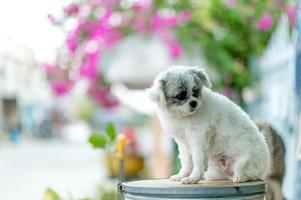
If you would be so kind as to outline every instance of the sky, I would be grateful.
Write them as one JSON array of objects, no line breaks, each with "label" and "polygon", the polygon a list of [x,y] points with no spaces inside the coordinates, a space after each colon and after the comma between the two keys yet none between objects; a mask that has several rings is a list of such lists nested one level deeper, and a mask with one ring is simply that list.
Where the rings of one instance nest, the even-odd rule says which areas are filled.
[{"label": "sky", "polygon": [[23,45],[33,50],[38,61],[44,61],[49,62],[55,59],[55,50],[59,45],[63,43],[64,39],[63,33],[57,28],[52,26],[49,22],[47,18],[47,14],[56,14],[61,12],[62,7],[70,2],[70,0],[0,0],[0,41],[3,40],[9,39],[13,42],[18,44]]}]

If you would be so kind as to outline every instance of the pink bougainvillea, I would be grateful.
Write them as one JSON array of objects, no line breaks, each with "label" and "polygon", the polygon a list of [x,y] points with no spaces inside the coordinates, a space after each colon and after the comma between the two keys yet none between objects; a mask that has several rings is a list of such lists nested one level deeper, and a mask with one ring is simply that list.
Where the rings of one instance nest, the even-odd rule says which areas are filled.
[{"label": "pink bougainvillea", "polygon": [[181,22],[186,23],[190,21],[188,20],[190,20],[192,15],[191,12],[187,11],[184,11],[180,12],[178,16],[179,22]]},{"label": "pink bougainvillea", "polygon": [[150,15],[151,15],[152,1],[145,0],[147,1],[140,1],[134,2],[133,6],[132,7],[136,14],[136,17],[132,19],[133,21],[133,25],[136,31],[141,33],[145,33],[151,30],[148,23],[147,22]]},{"label": "pink bougainvillea", "polygon": [[234,98],[233,97],[233,92],[231,88],[225,88],[222,92],[221,90],[221,94],[229,98],[230,99]]},{"label": "pink bougainvillea", "polygon": [[74,31],[70,32],[69,33],[67,36],[66,41],[67,48],[68,48],[70,52],[74,53],[77,48],[78,44],[78,43],[77,39],[78,41],[77,33]]},{"label": "pink bougainvillea", "polygon": [[68,5],[63,8],[63,12],[68,16],[76,15],[79,11],[79,6],[77,4],[73,3],[72,3]]},{"label": "pink bougainvillea", "polygon": [[290,5],[286,5],[285,8],[286,13],[288,17],[290,25],[293,26],[297,25],[296,24],[297,11],[295,6]]},{"label": "pink bougainvillea", "polygon": [[150,11],[148,10],[152,9],[153,4],[152,0],[146,0],[142,1],[135,1],[132,6],[133,10],[138,11]]},{"label": "pink bougainvillea", "polygon": [[119,2],[120,4],[120,0],[90,0],[89,2],[92,7],[97,8],[103,8],[107,10],[113,10],[115,6],[116,7],[118,4]]},{"label": "pink bougainvillea", "polygon": [[177,23],[178,21],[178,17],[176,16],[169,16],[165,17],[158,14],[155,14],[152,18],[151,27],[153,31],[159,30],[160,29],[165,28],[165,29],[174,27]]},{"label": "pink bougainvillea", "polygon": [[88,91],[87,91],[89,96],[95,101],[99,103],[104,107],[106,108],[110,108],[114,107],[118,105],[118,101],[114,98],[110,92],[110,88],[108,87],[99,86],[97,83],[93,82],[91,82],[89,86]]},{"label": "pink bougainvillea", "polygon": [[156,14],[152,17],[151,26],[152,31],[157,32],[159,32],[159,34],[163,40],[166,45],[168,46],[171,58],[175,59],[179,58],[182,54],[183,50],[182,45],[177,41],[172,32],[172,28],[177,25],[181,23],[184,23],[189,21],[191,17],[191,13],[186,11],[182,11],[184,12],[181,12],[177,15],[165,16],[165,17],[158,14]]},{"label": "pink bougainvillea", "polygon": [[44,63],[42,66],[42,68],[46,73],[49,79],[50,87],[54,93],[55,95],[60,96],[64,95],[70,93],[68,92],[72,89],[74,82],[75,81],[70,80],[68,76],[66,76],[66,74],[65,70],[59,67],[50,64]]},{"label": "pink bougainvillea", "polygon": [[78,22],[77,26],[67,34],[66,43],[67,46],[71,53],[74,53],[77,49],[83,37],[89,36],[92,34],[96,27],[96,22],[89,20],[85,20],[87,21],[82,21]]},{"label": "pink bougainvillea", "polygon": [[85,57],[85,61],[84,59],[83,65],[80,66],[79,71],[81,76],[86,77],[88,80],[92,81],[96,80],[98,76],[98,72],[97,69],[99,58],[98,52],[95,52],[91,54],[87,54]]},{"label": "pink bougainvillea", "polygon": [[[171,58],[176,59],[182,55],[182,47],[173,34],[173,28],[179,24],[188,22],[192,14],[188,11],[184,11],[167,15],[161,14],[154,5],[153,0],[135,1],[129,7],[135,12],[122,12],[115,8],[120,8],[120,0],[91,0],[84,3],[71,3],[63,8],[64,17],[71,17],[76,20],[77,24],[72,30],[68,31],[65,44],[69,52],[68,56],[70,59],[69,64],[69,68],[74,68],[78,70],[75,74],[88,80],[89,84],[88,95],[105,107],[111,107],[117,105],[117,102],[110,93],[109,86],[102,85],[104,81],[98,81],[102,78],[99,65],[101,56],[104,51],[111,48],[127,35],[123,28],[129,30],[131,29],[141,33],[151,33],[159,35],[169,49]],[[73,85],[74,81],[69,82],[67,78],[61,79],[51,75],[49,68],[50,83],[55,94],[59,95],[68,93]],[[53,16],[49,16],[50,20],[53,24],[58,23]]]},{"label": "pink bougainvillea", "polygon": [[266,31],[267,31],[271,28],[273,21],[273,17],[268,13],[264,13],[261,17],[256,23],[256,27],[261,30]]},{"label": "pink bougainvillea", "polygon": [[166,33],[168,34],[161,34],[161,35],[163,39],[163,40],[168,47],[169,49],[169,53],[171,57],[171,58],[175,59],[179,58],[182,54],[183,50],[181,45],[174,37],[171,33]]},{"label": "pink bougainvillea", "polygon": [[57,96],[61,96],[69,93],[73,86],[73,82],[69,81],[65,81],[53,80],[54,81],[50,81],[50,86],[52,90]]},{"label": "pink bougainvillea", "polygon": [[162,29],[170,29],[176,26],[181,23],[189,21],[191,17],[191,13],[187,11],[182,11],[180,13],[168,16],[164,16],[158,13],[154,14],[151,20],[151,27],[153,31],[159,30]]},{"label": "pink bougainvillea", "polygon": [[[124,1],[118,0],[79,0],[66,6],[62,10],[63,14],[60,19],[51,15],[47,16],[51,23],[61,28],[66,34],[65,44],[59,54],[58,59],[55,63],[64,63],[64,67],[54,66],[64,71],[58,76],[50,75],[57,69],[48,68],[49,81],[52,85],[53,90],[58,94],[66,94],[80,78],[84,78],[89,84],[88,95],[102,105],[108,107],[116,105],[116,101],[110,93],[110,85],[106,82],[102,70],[107,66],[99,66],[103,53],[125,38],[136,33],[150,35],[157,35],[167,47],[171,58],[178,59],[183,55],[183,48],[180,40],[194,43],[204,49],[204,54],[212,63],[212,67],[221,68],[230,74],[235,73],[232,69],[237,57],[243,60],[241,66],[247,69],[249,56],[261,49],[267,42],[281,14],[285,11],[292,26],[296,24],[296,7],[285,4],[289,1],[280,0],[268,1],[245,1],[231,0],[209,1],[205,4],[195,1],[165,1],[143,0]],[[242,87],[249,84],[252,74],[245,70],[243,78],[233,75],[232,82],[225,82],[226,86]],[[238,38],[242,46],[248,46],[248,51],[241,51],[235,46],[234,38]],[[226,52],[228,56],[209,56],[210,52],[216,48],[222,49],[216,53]],[[253,23],[254,38],[241,33],[251,28],[249,23]],[[216,35],[225,35],[229,42],[216,39]],[[225,10],[229,11],[229,17],[223,17],[219,14]],[[226,45],[214,45],[223,41]],[[75,80],[69,80],[68,76],[77,78]],[[222,66],[213,63],[226,63]],[[75,26],[70,29],[70,24]],[[222,9],[216,9],[218,5]]]},{"label": "pink bougainvillea", "polygon": [[104,45],[102,49],[106,48],[110,48],[120,40],[122,36],[118,29],[110,24],[110,20],[112,16],[113,13],[111,12],[106,11],[99,19],[95,25],[94,29],[88,37],[88,39],[95,39],[101,46]]}]

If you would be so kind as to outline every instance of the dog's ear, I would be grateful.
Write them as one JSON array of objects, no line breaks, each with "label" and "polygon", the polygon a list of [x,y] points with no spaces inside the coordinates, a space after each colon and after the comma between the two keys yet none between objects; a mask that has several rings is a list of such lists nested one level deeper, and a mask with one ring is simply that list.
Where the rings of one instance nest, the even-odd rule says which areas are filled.
[{"label": "dog's ear", "polygon": [[211,88],[212,86],[212,85],[207,74],[203,69],[197,68],[193,71],[195,71],[198,77],[201,81],[206,87]]},{"label": "dog's ear", "polygon": [[165,97],[164,98],[163,87],[164,81],[162,80],[155,80],[153,86],[150,88],[146,89],[146,92],[149,98],[153,101],[159,103],[164,101]]}]

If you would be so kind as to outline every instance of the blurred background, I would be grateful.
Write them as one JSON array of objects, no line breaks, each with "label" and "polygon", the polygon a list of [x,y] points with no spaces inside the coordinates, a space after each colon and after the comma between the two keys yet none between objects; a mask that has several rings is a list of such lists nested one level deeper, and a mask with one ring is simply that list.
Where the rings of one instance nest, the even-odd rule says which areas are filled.
[{"label": "blurred background", "polygon": [[[36,200],[85,199],[89,200],[118,199],[116,187],[119,180],[119,161],[116,153],[118,141],[121,137],[126,140],[125,176],[127,180],[151,178],[166,178],[178,170],[180,166],[177,156],[177,147],[167,135],[163,134],[153,108],[152,102],[145,96],[144,89],[150,87],[156,74],[174,64],[202,66],[208,73],[213,84],[213,90],[226,96],[238,104],[256,120],[261,121],[259,125],[266,134],[274,161],[270,179],[279,185],[275,188],[271,187],[287,199],[301,199],[301,143],[299,127],[301,80],[301,22],[300,9],[296,0],[130,0],[48,0],[2,1],[0,3],[0,184],[0,199],[9,200]],[[275,195],[271,199],[277,200]]]}]

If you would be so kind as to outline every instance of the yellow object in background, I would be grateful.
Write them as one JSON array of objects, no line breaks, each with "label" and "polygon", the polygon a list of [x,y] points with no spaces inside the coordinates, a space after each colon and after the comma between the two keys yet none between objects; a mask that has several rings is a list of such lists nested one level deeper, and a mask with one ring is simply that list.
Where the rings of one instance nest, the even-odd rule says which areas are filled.
[{"label": "yellow object in background", "polygon": [[[136,155],[126,155],[126,157],[124,159],[124,168],[125,176],[128,177],[134,177],[138,176],[140,172],[144,169],[144,158],[140,156]],[[109,172],[110,176],[114,177],[118,177],[120,164],[119,162],[119,158],[115,155],[112,153],[107,153],[106,156],[106,166]]]},{"label": "yellow object in background", "polygon": [[118,159],[123,160],[125,159],[125,150],[127,143],[128,143],[125,135],[124,134],[120,134],[118,137],[117,144],[117,155]]},{"label": "yellow object in background", "polygon": [[[133,177],[138,176],[139,172],[143,169],[144,165],[144,161],[143,157],[136,155],[126,155],[126,147],[129,143],[129,141],[126,137],[125,134],[121,134],[118,136],[117,143],[117,154],[109,153],[106,154],[106,164],[111,176],[116,177],[117,177],[120,172],[120,170],[123,170],[125,176],[128,177]],[[120,169],[122,163],[122,169]]]}]

